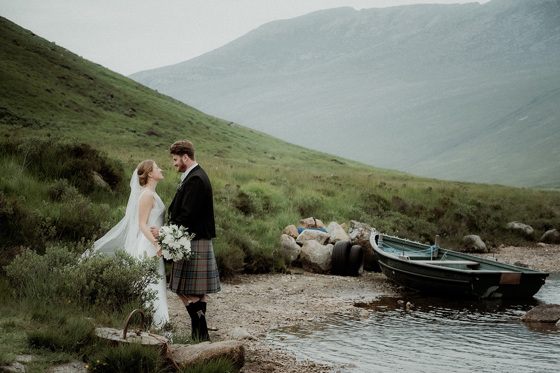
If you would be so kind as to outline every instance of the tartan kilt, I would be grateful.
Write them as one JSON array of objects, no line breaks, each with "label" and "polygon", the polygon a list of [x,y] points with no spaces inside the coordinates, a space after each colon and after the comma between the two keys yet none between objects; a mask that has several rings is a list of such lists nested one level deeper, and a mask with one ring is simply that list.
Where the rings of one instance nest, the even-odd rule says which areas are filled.
[{"label": "tartan kilt", "polygon": [[191,240],[191,249],[194,254],[193,258],[189,260],[181,260],[173,263],[170,280],[170,289],[173,293],[188,295],[200,295],[220,292],[221,288],[219,274],[213,250],[212,241],[208,239]]}]

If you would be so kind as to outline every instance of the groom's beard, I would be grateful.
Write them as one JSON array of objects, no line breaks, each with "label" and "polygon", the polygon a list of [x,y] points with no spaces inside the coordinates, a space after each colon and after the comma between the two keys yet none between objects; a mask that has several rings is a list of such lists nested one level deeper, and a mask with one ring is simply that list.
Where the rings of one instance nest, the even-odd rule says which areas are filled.
[{"label": "groom's beard", "polygon": [[176,168],[177,166],[177,172],[182,173],[183,173],[187,170],[187,166],[182,160],[178,162]]}]

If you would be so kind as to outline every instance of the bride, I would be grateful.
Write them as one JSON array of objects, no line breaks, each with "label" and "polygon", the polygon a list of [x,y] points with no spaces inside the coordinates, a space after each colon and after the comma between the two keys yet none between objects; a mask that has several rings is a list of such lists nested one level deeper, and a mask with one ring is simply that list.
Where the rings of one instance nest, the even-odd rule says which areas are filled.
[{"label": "bride", "polygon": [[130,184],[131,191],[124,218],[104,236],[95,242],[93,250],[110,254],[119,249],[123,249],[136,258],[142,259],[145,254],[150,257],[159,256],[159,266],[158,273],[162,277],[156,285],[150,285],[150,289],[156,290],[157,297],[154,303],[154,324],[159,327],[164,326],[169,320],[167,301],[165,269],[159,245],[148,227],[155,226],[162,226],[164,222],[166,209],[161,199],[156,192],[156,187],[159,181],[163,179],[162,171],[153,160],[144,160],[137,167],[132,176]]}]

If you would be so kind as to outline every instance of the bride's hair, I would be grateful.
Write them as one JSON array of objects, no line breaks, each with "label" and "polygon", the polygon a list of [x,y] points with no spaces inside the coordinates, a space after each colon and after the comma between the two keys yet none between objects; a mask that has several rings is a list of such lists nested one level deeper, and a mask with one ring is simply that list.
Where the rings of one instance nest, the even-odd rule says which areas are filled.
[{"label": "bride's hair", "polygon": [[148,177],[149,173],[153,171],[154,165],[154,161],[150,159],[146,160],[145,160],[138,164],[137,169],[138,171],[139,183],[142,187],[146,185],[148,181]]}]

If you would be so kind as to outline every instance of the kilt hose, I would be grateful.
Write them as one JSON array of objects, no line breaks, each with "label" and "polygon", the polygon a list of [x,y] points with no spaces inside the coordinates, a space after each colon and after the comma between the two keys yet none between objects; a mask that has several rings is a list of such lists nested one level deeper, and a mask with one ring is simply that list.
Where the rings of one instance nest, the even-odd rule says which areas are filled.
[{"label": "kilt hose", "polygon": [[170,280],[170,290],[175,293],[186,295],[199,295],[216,293],[221,290],[219,274],[213,250],[212,241],[208,239],[191,240],[191,249],[194,255],[191,259],[173,262]]}]

